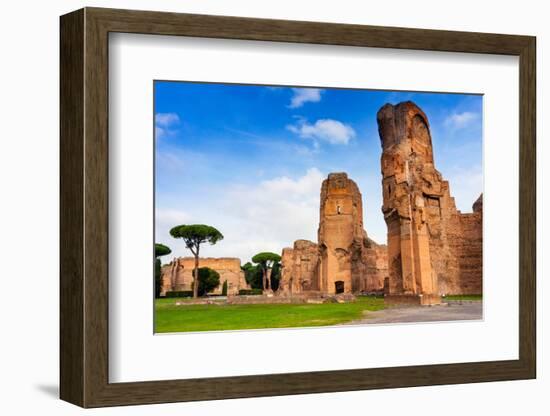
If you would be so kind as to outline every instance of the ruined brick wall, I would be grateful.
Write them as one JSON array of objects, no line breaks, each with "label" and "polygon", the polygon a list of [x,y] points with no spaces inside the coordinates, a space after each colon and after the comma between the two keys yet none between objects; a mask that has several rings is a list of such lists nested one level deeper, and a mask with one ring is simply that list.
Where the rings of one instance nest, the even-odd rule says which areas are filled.
[{"label": "ruined brick wall", "polygon": [[[377,115],[379,130],[383,151],[381,159],[383,199],[382,210],[388,229],[389,291],[391,295],[408,295],[433,294],[438,292],[436,276],[431,263],[428,219],[432,213],[441,212],[441,205],[438,197],[441,192],[441,175],[434,169],[431,139],[426,115],[410,101],[396,106],[387,104],[381,108]],[[433,226],[438,232],[440,227],[431,217]],[[425,195],[424,190],[428,191],[429,198]],[[442,218],[438,214],[437,221]]]},{"label": "ruined brick wall", "polygon": [[[216,271],[220,274],[220,285],[211,292],[211,294],[221,294],[224,281],[228,282],[228,294],[237,294],[240,289],[248,289],[249,287],[245,280],[244,273],[241,269],[241,263],[239,258],[199,258],[199,267],[208,267]],[[161,270],[162,282],[161,296],[165,295],[166,291],[192,291],[193,273],[195,261],[194,257],[181,257],[175,259],[167,265],[163,266]]]},{"label": "ruined brick wall", "polygon": [[473,288],[475,279],[481,282],[481,244],[476,243],[473,234],[481,236],[481,228],[477,229],[478,224],[456,209],[454,198],[451,197],[449,184],[435,168],[431,136],[428,119],[421,109],[409,101],[394,106],[387,104],[378,111],[377,118],[383,152],[381,160],[383,203],[382,211],[388,228],[389,293],[395,295],[435,296],[435,303],[439,294],[462,293]]},{"label": "ruined brick wall", "polygon": [[319,286],[321,291],[332,294],[341,291],[348,293],[359,291],[362,268],[361,262],[362,258],[363,234],[362,199],[361,194],[355,182],[347,177],[347,173],[332,173],[322,182],[320,205],[320,222],[318,232],[318,242],[320,250],[320,273]]},{"label": "ruined brick wall", "polygon": [[369,238],[363,228],[362,197],[358,187],[354,181],[348,178],[347,173],[331,173],[322,183],[320,197],[320,219],[318,233],[318,244],[305,240],[297,240],[292,248],[285,248],[282,252],[282,269],[278,294],[295,294],[314,291],[330,294],[340,291],[344,293],[373,292],[383,292],[384,279],[387,275],[387,263],[386,246],[378,244]]},{"label": "ruined brick wall", "polygon": [[382,293],[384,290],[384,280],[388,274],[388,269],[387,246],[378,244],[371,239],[366,237],[364,241],[363,258],[364,270],[361,276],[361,284],[360,291],[366,293]]},{"label": "ruined brick wall", "polygon": [[455,220],[458,225],[456,229],[460,230],[460,234],[452,236],[450,239],[451,245],[457,256],[458,266],[459,271],[457,281],[444,293],[455,294],[482,294],[482,266],[483,262],[482,255],[483,250],[482,246],[483,242],[482,235],[483,226],[482,219],[483,214],[482,207],[482,194],[474,204],[472,213],[457,213]]},{"label": "ruined brick wall", "polygon": [[305,291],[319,291],[319,250],[317,244],[307,240],[296,240],[293,247],[283,249],[281,262],[282,266],[281,271],[281,278],[279,284],[279,292],[285,294],[296,294]]}]

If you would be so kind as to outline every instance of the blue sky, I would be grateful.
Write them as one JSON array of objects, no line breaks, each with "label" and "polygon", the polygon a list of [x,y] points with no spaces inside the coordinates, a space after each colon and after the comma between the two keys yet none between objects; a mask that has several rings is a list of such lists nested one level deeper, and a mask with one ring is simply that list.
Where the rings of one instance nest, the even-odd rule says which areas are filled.
[{"label": "blue sky", "polygon": [[471,205],[482,191],[482,96],[476,95],[337,89],[300,88],[156,81],[155,86],[155,127],[156,167],[155,214],[156,240],[171,247],[175,256],[191,255],[182,243],[170,237],[169,230],[172,226],[186,223],[203,223],[216,226],[226,238],[214,246],[204,246],[201,250],[204,256],[240,257],[243,263],[262,250],[278,252],[300,238],[315,240],[319,218],[319,193],[322,180],[331,172],[345,171],[358,185],[363,195],[364,223],[368,235],[379,243],[386,243],[386,228],[380,209],[382,203],[380,165],[381,146],[376,123],[376,113],[383,104],[412,100],[425,111],[430,121],[436,167],[450,183],[451,192],[461,212],[471,212]]}]

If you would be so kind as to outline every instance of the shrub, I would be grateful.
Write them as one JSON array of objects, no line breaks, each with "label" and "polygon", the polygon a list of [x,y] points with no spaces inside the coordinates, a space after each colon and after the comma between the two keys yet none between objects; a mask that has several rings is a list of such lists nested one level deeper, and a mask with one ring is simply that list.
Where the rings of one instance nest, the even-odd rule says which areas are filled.
[{"label": "shrub", "polygon": [[260,295],[263,293],[262,289],[243,289],[239,290],[239,295]]},{"label": "shrub", "polygon": [[[208,293],[218,287],[220,282],[220,276],[218,272],[210,268],[206,267],[202,267],[198,269],[199,273],[199,281],[198,296],[204,296],[208,294]],[[194,283],[192,283],[191,287],[194,287]]]},{"label": "shrub", "polygon": [[189,297],[193,297],[193,291],[167,291],[165,295],[168,298],[172,298]]},{"label": "shrub", "polygon": [[155,245],[155,298],[159,298],[162,286],[161,266],[161,262],[159,257],[164,256],[171,253],[171,249],[163,244],[157,243]]},{"label": "shrub", "polygon": [[241,267],[245,274],[245,279],[252,289],[262,289],[262,278],[263,274],[260,265],[254,265],[248,262]]},{"label": "shrub", "polygon": [[223,296],[227,296],[228,286],[227,280],[225,280],[222,286],[222,290],[221,295]]},{"label": "shrub", "polygon": [[155,260],[155,298],[159,298],[162,286],[161,265],[161,260],[157,257]]},{"label": "shrub", "polygon": [[155,243],[155,257],[158,257],[167,255],[171,253],[171,249],[168,247],[164,245],[159,243]]}]

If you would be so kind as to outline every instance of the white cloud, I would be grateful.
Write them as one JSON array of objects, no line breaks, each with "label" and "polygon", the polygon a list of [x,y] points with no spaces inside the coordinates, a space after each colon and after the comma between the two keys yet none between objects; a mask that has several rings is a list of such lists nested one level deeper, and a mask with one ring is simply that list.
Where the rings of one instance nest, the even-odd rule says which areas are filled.
[{"label": "white cloud", "polygon": [[162,138],[165,134],[165,130],[163,128],[156,126],[155,127],[155,137],[158,139]]},{"label": "white cloud", "polygon": [[188,222],[190,218],[190,216],[187,212],[179,210],[173,209],[160,209],[155,212],[156,221],[158,225],[169,225],[172,227],[176,225],[184,224]]},{"label": "white cloud", "polygon": [[166,136],[168,134],[173,133],[173,128],[180,124],[180,120],[179,116],[175,113],[157,113],[155,116],[155,138],[159,139]]},{"label": "white cloud", "polygon": [[319,191],[322,182],[324,178],[322,173],[316,168],[310,168],[304,176],[294,179],[284,176],[261,182],[259,188],[264,192],[279,197],[289,196],[296,197],[303,197]]},{"label": "white cloud", "polygon": [[168,127],[179,124],[180,120],[179,116],[175,113],[157,113],[155,116],[155,122],[157,126],[164,127]]},{"label": "white cloud", "polygon": [[448,116],[445,120],[444,124],[449,127],[456,129],[460,129],[466,127],[478,119],[478,114],[473,112],[464,112],[460,113],[454,113]]},{"label": "white cloud", "polygon": [[[157,150],[156,155],[156,173],[161,175],[159,177],[164,177],[172,175],[186,174],[185,170],[187,166],[191,165],[190,161],[198,161],[201,155],[197,155],[197,157],[193,158],[193,154],[189,155],[187,154],[191,152],[179,151],[169,151]],[[168,171],[168,174],[164,173]]]},{"label": "white cloud", "polygon": [[282,176],[262,181],[258,185],[253,187],[237,185],[229,189],[222,197],[223,210],[229,221],[224,222],[225,229],[224,252],[231,252],[245,262],[256,253],[262,251],[272,251],[280,253],[282,248],[291,246],[296,239],[309,239],[315,241],[317,232],[319,212],[319,203],[321,184],[325,177],[317,168],[310,168],[303,176],[297,177]]},{"label": "white cloud", "polygon": [[301,138],[312,139],[315,141],[325,141],[331,144],[348,144],[349,141],[356,136],[356,132],[352,127],[337,120],[329,119],[319,119],[313,124],[308,123],[305,119],[300,119],[297,124],[287,126],[287,129],[296,134]]},{"label": "white cloud", "polygon": [[290,104],[287,106],[290,108],[298,108],[302,106],[308,102],[319,102],[321,99],[321,95],[323,91],[322,89],[312,88],[292,88],[293,93]]},{"label": "white cloud", "polygon": [[[204,197],[193,195],[193,201],[202,200],[201,204],[187,204],[184,212],[177,209],[157,209],[156,228],[156,242],[167,244],[172,250],[172,256],[189,256],[190,252],[181,241],[172,238],[169,234],[169,229],[175,225],[183,223],[205,223],[218,228],[225,238],[215,245],[204,244],[201,248],[201,257],[239,257],[242,263],[249,261],[252,256],[261,251],[271,251],[280,253],[284,247],[291,246],[296,239],[308,239],[316,242],[319,217],[319,203],[321,184],[325,177],[317,168],[311,168],[299,176],[280,176],[261,181],[254,185],[235,184],[222,191],[214,192],[210,190],[204,190]],[[180,205],[184,204],[187,198],[181,198]]]},{"label": "white cloud", "polygon": [[177,240],[171,237],[170,232],[169,234],[170,229],[177,225],[184,224],[192,222],[192,218],[187,212],[176,209],[157,209],[155,211],[155,243],[161,243],[167,245],[172,250],[172,254],[163,258],[163,263],[168,263],[173,257],[188,256],[190,254],[182,240]]}]

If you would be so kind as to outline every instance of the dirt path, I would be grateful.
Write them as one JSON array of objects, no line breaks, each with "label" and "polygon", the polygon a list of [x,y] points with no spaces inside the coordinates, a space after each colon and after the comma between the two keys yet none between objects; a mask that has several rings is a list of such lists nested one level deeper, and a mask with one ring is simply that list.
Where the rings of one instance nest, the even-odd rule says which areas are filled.
[{"label": "dirt path", "polygon": [[383,310],[366,313],[364,318],[347,323],[348,324],[379,324],[390,323],[425,322],[464,320],[482,320],[482,301],[468,301],[466,302],[451,302],[445,305],[430,306],[400,307],[393,307]]}]

